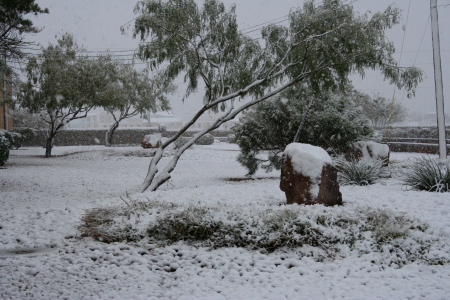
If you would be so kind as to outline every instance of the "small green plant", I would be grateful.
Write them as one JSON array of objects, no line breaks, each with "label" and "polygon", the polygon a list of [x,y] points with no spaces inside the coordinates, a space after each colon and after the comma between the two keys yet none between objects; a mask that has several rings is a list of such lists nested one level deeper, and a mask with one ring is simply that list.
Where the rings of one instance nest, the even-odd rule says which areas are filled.
[{"label": "small green plant", "polygon": [[434,192],[450,192],[450,161],[442,161],[423,156],[424,157],[417,158],[414,162],[406,175],[405,184],[413,189]]},{"label": "small green plant", "polygon": [[338,159],[336,162],[336,166],[338,170],[338,180],[340,184],[345,185],[361,185],[359,186],[370,185],[376,183],[379,179],[385,175],[385,169],[381,160],[364,160],[366,159],[359,160],[351,159],[353,160]]}]

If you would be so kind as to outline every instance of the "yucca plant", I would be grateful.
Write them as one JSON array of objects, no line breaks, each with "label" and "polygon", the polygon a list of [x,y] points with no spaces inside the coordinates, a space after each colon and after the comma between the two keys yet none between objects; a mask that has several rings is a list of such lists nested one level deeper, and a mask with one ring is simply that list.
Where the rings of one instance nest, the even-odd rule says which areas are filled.
[{"label": "yucca plant", "polygon": [[386,174],[385,169],[381,160],[368,160],[364,159],[360,160],[352,159],[353,160],[337,159],[336,162],[336,166],[338,170],[338,180],[341,185],[359,185],[361,186],[374,184],[382,177]]},{"label": "yucca plant", "polygon": [[450,192],[450,161],[442,161],[428,157],[422,156],[424,157],[417,158],[410,168],[405,180],[405,184],[413,189],[417,190],[421,190],[433,192]]}]

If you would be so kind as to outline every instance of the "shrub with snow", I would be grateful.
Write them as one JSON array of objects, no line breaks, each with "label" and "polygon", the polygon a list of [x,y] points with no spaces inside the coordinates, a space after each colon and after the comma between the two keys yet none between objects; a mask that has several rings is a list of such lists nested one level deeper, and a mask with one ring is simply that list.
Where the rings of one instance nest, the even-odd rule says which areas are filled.
[{"label": "shrub with snow", "polygon": [[300,125],[302,125],[297,142],[314,145],[324,148],[330,153],[344,153],[351,143],[371,137],[373,132],[368,120],[358,108],[346,96],[326,94],[318,97],[309,105],[310,99],[300,92],[295,90],[285,94],[281,97],[262,102],[244,114],[240,120],[240,124],[233,127],[241,152],[237,160],[249,170],[249,175],[253,175],[260,167],[268,171],[281,168],[280,154],[284,151],[287,145],[293,142]]},{"label": "shrub with snow", "polygon": [[450,192],[450,164],[449,160],[443,161],[424,156],[416,159],[406,174],[405,184],[416,190],[421,190],[433,192]]},{"label": "shrub with snow", "polygon": [[9,140],[4,133],[4,130],[1,130],[0,133],[0,166],[3,166],[6,162],[9,156],[9,153],[11,145]]},{"label": "shrub with snow", "polygon": [[[80,230],[84,236],[91,236],[103,242],[120,242],[125,241],[137,243],[141,245],[152,244],[163,246],[181,242],[198,246],[214,248],[225,247],[241,247],[253,250],[273,251],[284,248],[297,248],[302,255],[314,257],[317,261],[346,255],[350,251],[354,251],[360,255],[373,252],[380,253],[380,264],[393,264],[402,265],[418,260],[432,264],[449,262],[445,253],[449,248],[439,239],[440,235],[429,229],[427,224],[416,219],[387,210],[368,208],[359,208],[355,210],[349,210],[344,207],[325,207],[320,205],[308,206],[283,206],[260,203],[239,205],[227,204],[206,205],[156,201],[130,203],[125,207],[117,207],[91,210],[83,218]],[[439,250],[443,249],[442,256],[430,258],[429,251],[432,247]]]},{"label": "shrub with snow", "polygon": [[15,148],[17,148],[16,149],[20,147],[23,140],[23,139],[22,135],[16,132],[7,131],[7,130],[0,129],[0,166],[4,165],[9,157],[9,153],[10,149]]},{"label": "shrub with snow", "polygon": [[212,145],[214,142],[214,136],[210,134],[205,134],[205,135],[199,138],[195,143],[195,144],[200,145]]},{"label": "shrub with snow", "polygon": [[174,141],[174,144],[177,149],[181,148],[184,145],[189,141],[189,138],[187,137],[180,137]]},{"label": "shrub with snow", "polygon": [[229,134],[227,137],[226,142],[229,143],[236,143],[236,135],[234,134]]}]

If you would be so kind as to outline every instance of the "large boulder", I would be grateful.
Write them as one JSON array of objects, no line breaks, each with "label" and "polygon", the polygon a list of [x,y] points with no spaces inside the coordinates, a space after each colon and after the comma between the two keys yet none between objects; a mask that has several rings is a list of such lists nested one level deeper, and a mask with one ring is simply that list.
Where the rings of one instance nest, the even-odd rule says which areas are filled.
[{"label": "large boulder", "polygon": [[160,133],[157,133],[153,134],[145,135],[142,141],[141,142],[141,146],[144,148],[157,148],[162,144],[161,140],[162,138],[162,134]]},{"label": "large boulder", "polygon": [[285,192],[288,205],[293,203],[310,205],[317,204],[322,204],[326,206],[342,205],[342,196],[337,179],[337,169],[333,166],[331,158],[325,150],[321,148],[307,144],[293,143],[287,146],[283,154],[282,161],[280,189]]},{"label": "large boulder", "polygon": [[349,149],[345,155],[345,159],[350,161],[351,160],[362,160],[360,159],[369,160],[382,160],[385,167],[389,164],[390,150],[388,145],[386,144],[377,143],[372,141],[359,141],[350,145]]}]

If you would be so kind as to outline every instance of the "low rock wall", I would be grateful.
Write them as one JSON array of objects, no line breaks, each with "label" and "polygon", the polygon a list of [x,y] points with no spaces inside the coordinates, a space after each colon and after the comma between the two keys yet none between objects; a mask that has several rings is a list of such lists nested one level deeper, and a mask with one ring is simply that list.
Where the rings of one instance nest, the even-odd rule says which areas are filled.
[{"label": "low rock wall", "polygon": [[[387,142],[391,152],[409,152],[414,153],[435,154],[439,154],[439,145],[437,144],[416,143],[396,142]],[[447,146],[447,153],[450,153],[450,146],[448,143]]]},{"label": "low rock wall", "polygon": [[[73,146],[102,145],[104,144],[106,129],[102,130],[63,130],[57,133],[54,142],[54,146]],[[178,131],[172,131],[168,130],[163,132],[150,128],[139,128],[137,129],[117,129],[114,134],[113,139],[113,144],[118,145],[140,145],[141,142],[144,136],[150,134],[160,132],[162,133],[163,137],[171,137]],[[40,131],[34,139],[26,141],[21,146],[40,146],[44,147],[46,143],[46,134],[44,131]],[[219,130],[210,132],[215,138],[226,138],[232,131],[220,131]],[[199,131],[187,131],[182,135],[188,137],[193,135]]]}]

